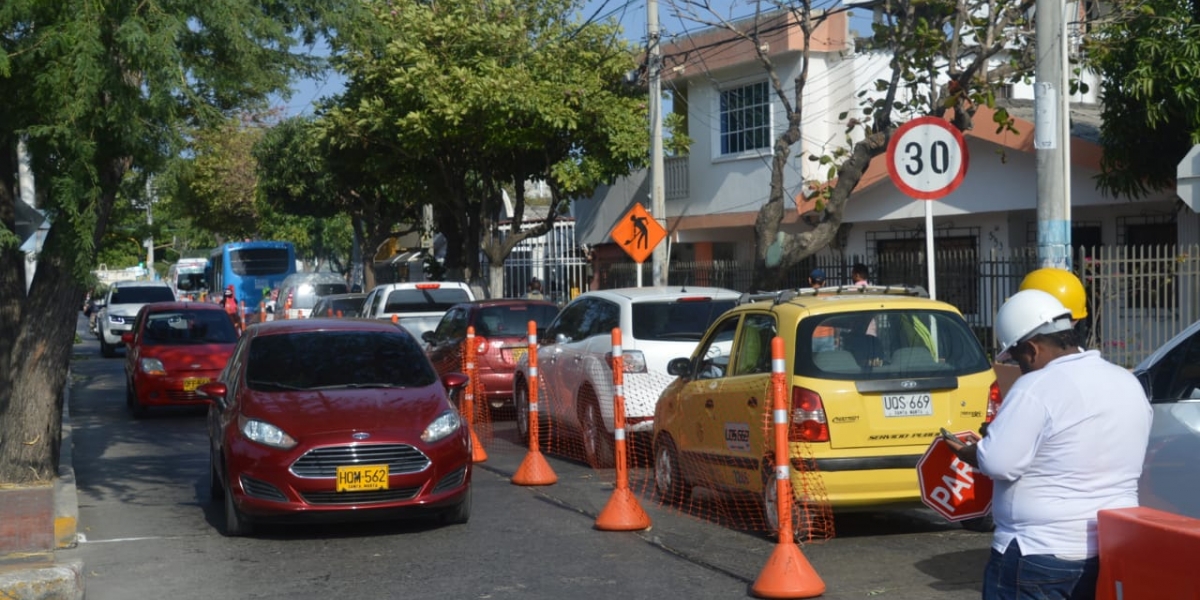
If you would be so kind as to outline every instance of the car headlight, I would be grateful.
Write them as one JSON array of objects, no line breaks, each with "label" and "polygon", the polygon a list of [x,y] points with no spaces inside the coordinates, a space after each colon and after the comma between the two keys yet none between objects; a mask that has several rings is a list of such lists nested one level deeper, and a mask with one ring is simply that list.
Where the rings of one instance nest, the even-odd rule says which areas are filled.
[{"label": "car headlight", "polygon": [[252,441],[277,448],[286,449],[293,447],[297,442],[288,434],[272,424],[260,420],[239,416],[239,429],[246,438]]},{"label": "car headlight", "polygon": [[142,372],[151,375],[166,375],[165,367],[159,359],[155,358],[142,358],[140,361],[140,368]]},{"label": "car headlight", "polygon": [[444,438],[452,434],[462,426],[462,421],[457,412],[451,410],[443,413],[427,426],[421,435],[421,439],[428,443],[435,442]]},{"label": "car headlight", "polygon": [[121,316],[117,315],[108,315],[108,319],[110,323],[121,324],[125,324],[125,318]]}]

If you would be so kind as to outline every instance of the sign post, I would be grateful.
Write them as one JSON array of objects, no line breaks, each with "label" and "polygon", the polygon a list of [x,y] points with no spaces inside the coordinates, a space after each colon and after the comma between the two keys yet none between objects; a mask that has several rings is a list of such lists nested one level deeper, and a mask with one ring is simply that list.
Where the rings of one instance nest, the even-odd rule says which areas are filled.
[{"label": "sign post", "polygon": [[[904,193],[917,200],[935,200],[946,196],[961,184],[965,176],[969,160],[965,141],[959,130],[942,118],[927,116],[909,121],[894,132],[890,140],[887,151],[887,164],[891,180]],[[936,299],[932,205],[927,202],[924,207],[926,234],[926,247],[929,291],[930,297]]]},{"label": "sign post", "polygon": [[[917,464],[922,502],[949,521],[956,522],[984,516],[990,511],[993,491],[993,481],[981,472],[958,459],[945,440],[938,435]],[[956,433],[958,439],[966,439],[970,432]]]},{"label": "sign post", "polygon": [[651,256],[654,249],[665,237],[667,232],[646,210],[641,203],[636,203],[613,228],[610,235],[638,265],[637,278],[637,287],[642,287],[642,263]]}]

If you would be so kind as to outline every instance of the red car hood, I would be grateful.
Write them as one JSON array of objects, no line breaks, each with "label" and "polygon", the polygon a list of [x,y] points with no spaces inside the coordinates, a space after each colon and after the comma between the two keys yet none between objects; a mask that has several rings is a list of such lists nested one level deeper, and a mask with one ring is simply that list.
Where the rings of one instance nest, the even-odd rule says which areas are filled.
[{"label": "red car hood", "polygon": [[245,416],[266,421],[280,428],[296,439],[311,435],[343,431],[392,431],[399,437],[418,436],[436,418],[445,411],[452,409],[440,382],[424,388],[394,389],[342,389],[307,391],[265,392],[247,390],[242,410]]},{"label": "red car hood", "polygon": [[200,370],[219,370],[224,368],[234,349],[236,344],[196,344],[194,345],[143,346],[141,350],[141,358],[156,358],[162,362],[165,369],[169,372]]}]

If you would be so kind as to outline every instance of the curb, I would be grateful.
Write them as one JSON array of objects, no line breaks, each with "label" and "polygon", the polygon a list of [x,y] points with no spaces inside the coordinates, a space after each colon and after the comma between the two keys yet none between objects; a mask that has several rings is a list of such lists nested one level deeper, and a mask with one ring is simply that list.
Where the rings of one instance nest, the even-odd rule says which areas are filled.
[{"label": "curb", "polygon": [[83,561],[75,560],[59,562],[51,560],[47,562],[18,566],[11,569],[0,568],[0,598],[7,600],[57,600],[68,599],[83,600],[84,594]]}]

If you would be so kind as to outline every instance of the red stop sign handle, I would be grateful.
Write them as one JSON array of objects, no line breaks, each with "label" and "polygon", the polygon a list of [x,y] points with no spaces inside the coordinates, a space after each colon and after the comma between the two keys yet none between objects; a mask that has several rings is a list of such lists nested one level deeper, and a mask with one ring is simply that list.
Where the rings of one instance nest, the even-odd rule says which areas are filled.
[{"label": "red stop sign handle", "polygon": [[[990,512],[993,489],[993,482],[986,475],[957,458],[950,445],[938,435],[919,461],[917,467],[922,502],[949,521],[955,522],[984,516]],[[960,439],[975,436],[973,432],[962,432],[955,434]]]}]

